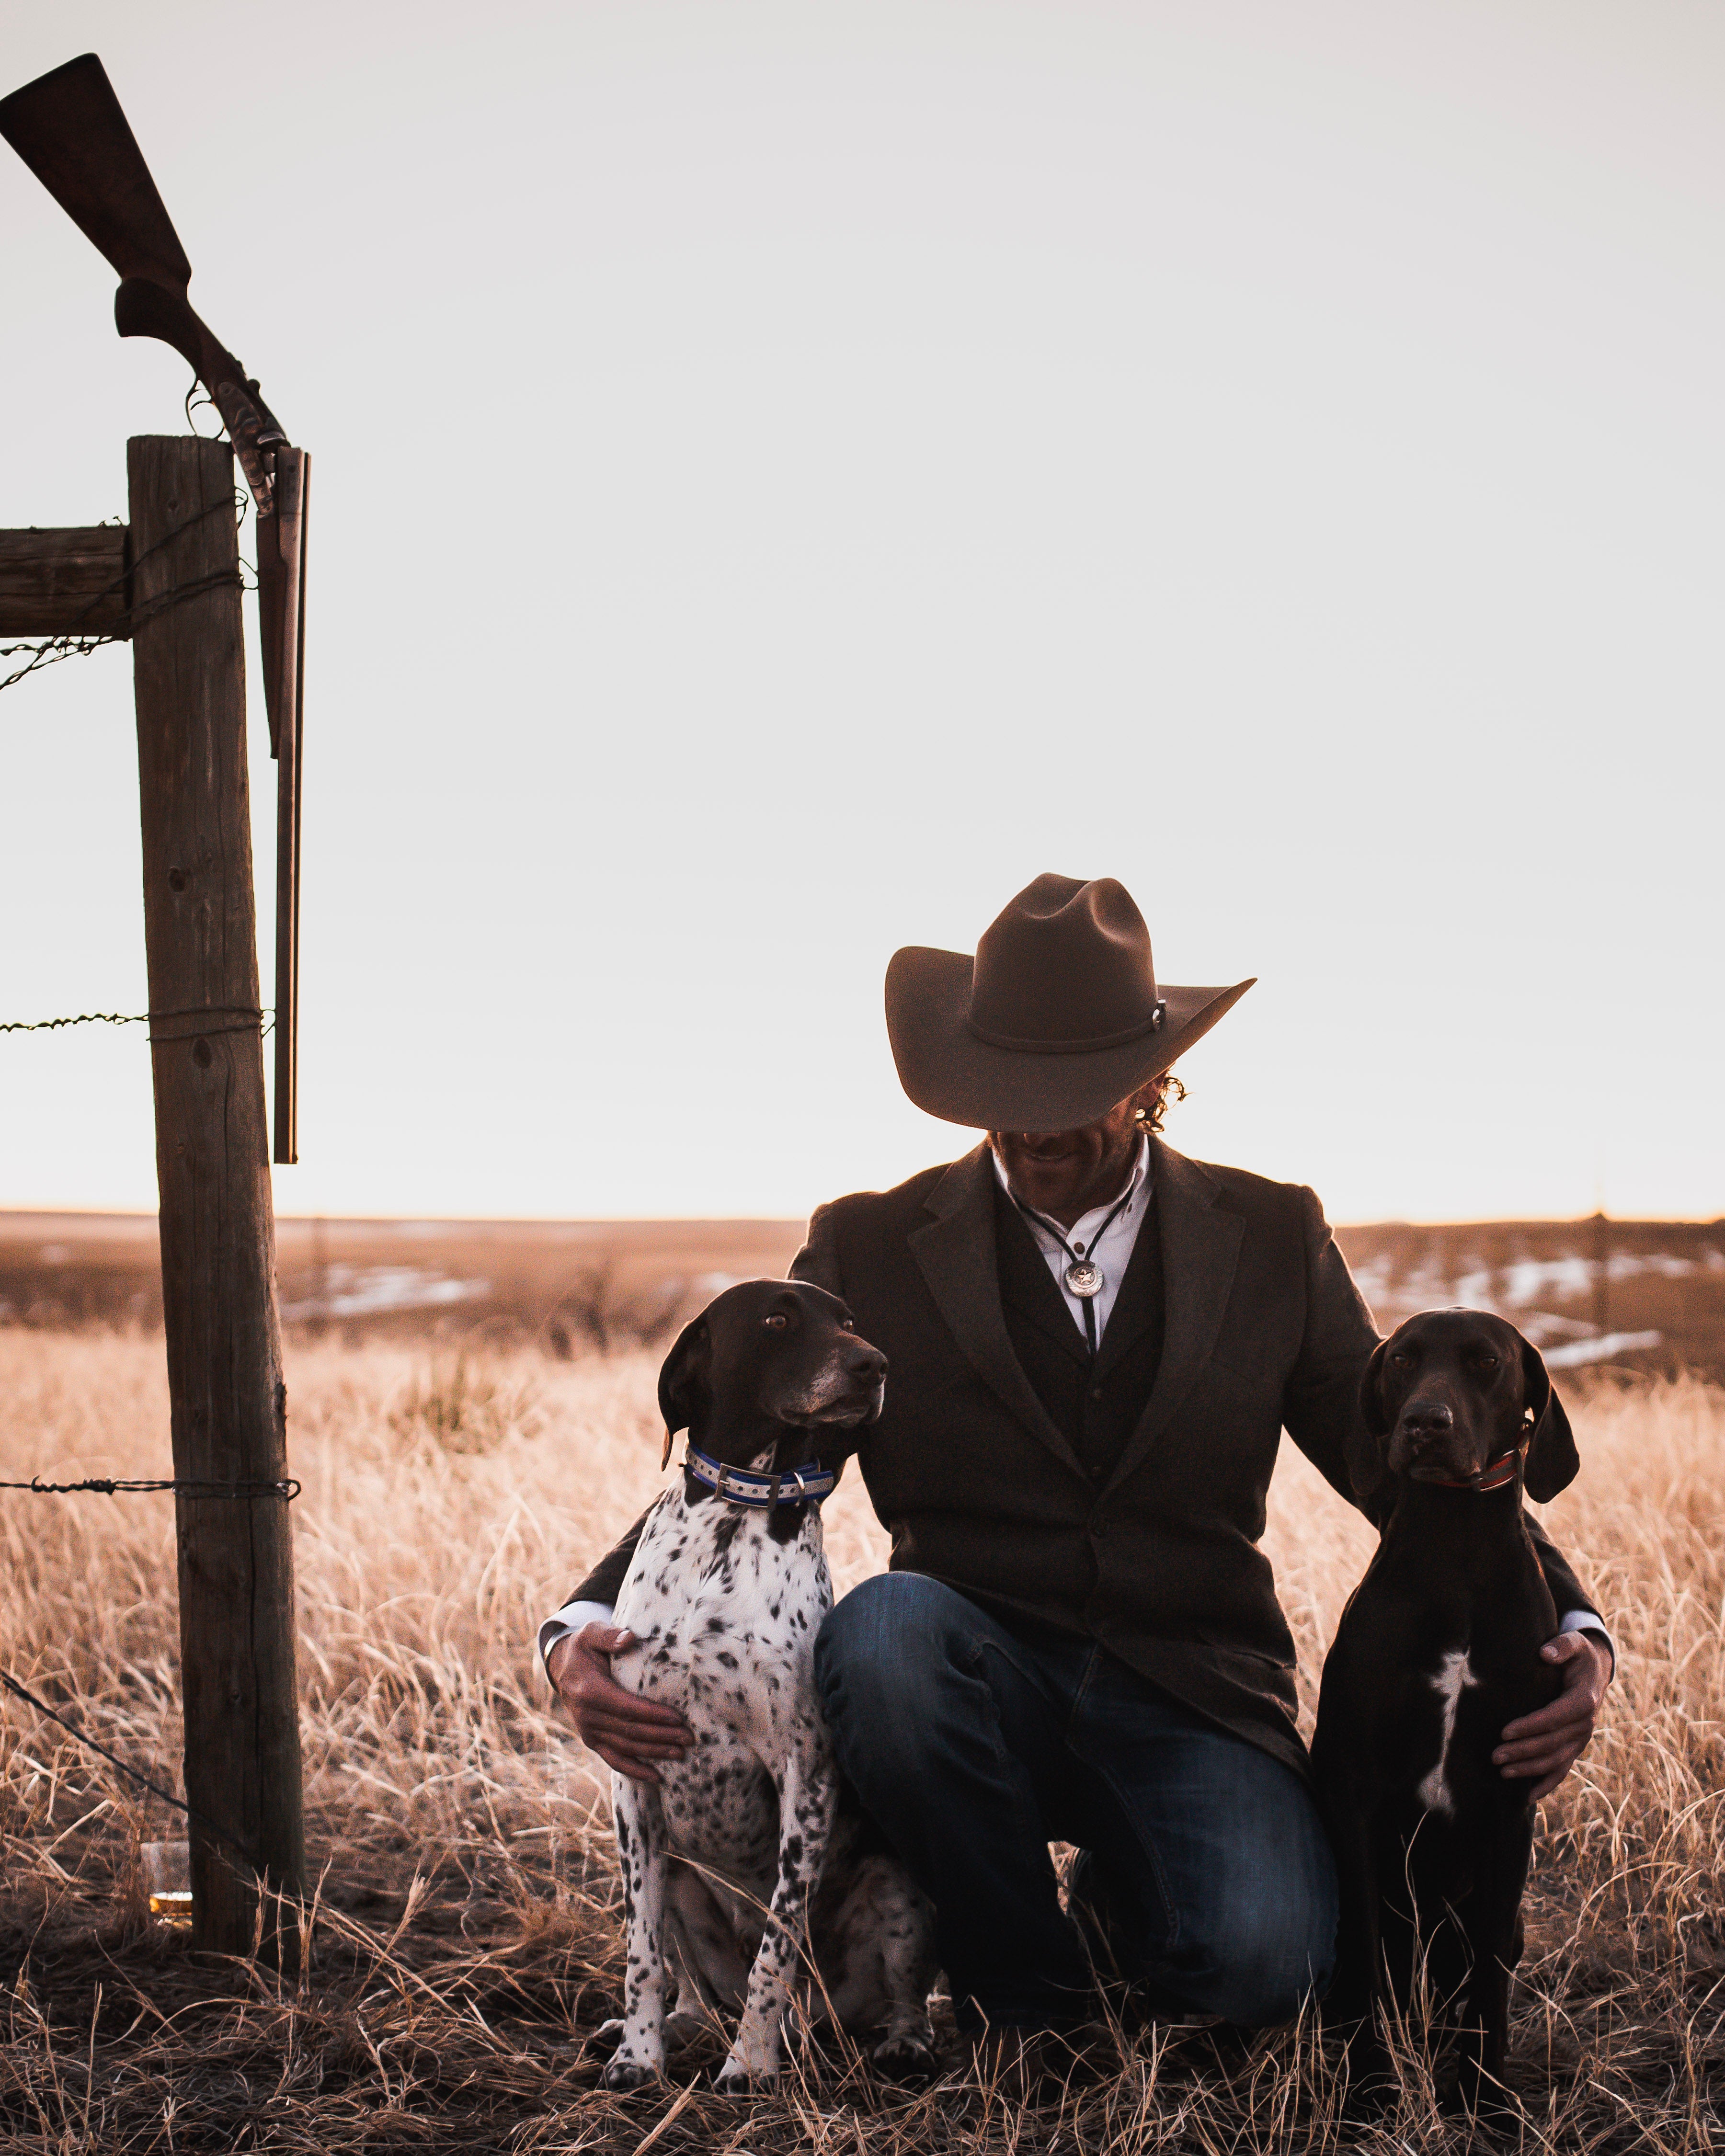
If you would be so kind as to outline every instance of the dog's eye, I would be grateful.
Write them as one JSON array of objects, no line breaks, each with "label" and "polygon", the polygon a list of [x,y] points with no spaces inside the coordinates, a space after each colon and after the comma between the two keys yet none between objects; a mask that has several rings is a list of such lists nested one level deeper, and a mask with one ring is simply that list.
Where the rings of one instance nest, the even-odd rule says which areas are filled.
[{"label": "dog's eye", "polygon": [[1494,1354],[1482,1353],[1478,1358],[1481,1368],[1491,1369],[1498,1367],[1500,1358]]},{"label": "dog's eye", "polygon": [[764,1321],[765,1325],[768,1329],[783,1330],[788,1327],[788,1319],[786,1314],[782,1312],[776,1312],[768,1315]]},{"label": "dog's eye", "polygon": [[1411,1360],[1410,1355],[1404,1352],[1397,1351],[1389,1358],[1393,1364],[1399,1368],[1407,1367]]}]

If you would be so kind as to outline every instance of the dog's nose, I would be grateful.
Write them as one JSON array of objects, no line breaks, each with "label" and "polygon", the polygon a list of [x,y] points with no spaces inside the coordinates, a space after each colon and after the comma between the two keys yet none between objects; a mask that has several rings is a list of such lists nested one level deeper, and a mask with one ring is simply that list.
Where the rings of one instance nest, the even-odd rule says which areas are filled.
[{"label": "dog's nose", "polygon": [[1439,1401],[1414,1400],[1404,1408],[1401,1420],[1409,1435],[1414,1438],[1436,1437],[1449,1434],[1454,1429],[1454,1415],[1450,1405]]},{"label": "dog's nose", "polygon": [[872,1348],[860,1346],[847,1358],[845,1367],[848,1374],[859,1378],[878,1376],[884,1373],[887,1367],[887,1359],[882,1352]]}]

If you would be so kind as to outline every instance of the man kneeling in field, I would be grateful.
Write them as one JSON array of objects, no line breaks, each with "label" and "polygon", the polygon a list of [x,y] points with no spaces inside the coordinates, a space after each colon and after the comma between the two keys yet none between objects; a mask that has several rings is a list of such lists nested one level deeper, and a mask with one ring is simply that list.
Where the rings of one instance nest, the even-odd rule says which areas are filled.
[{"label": "man kneeling in field", "polygon": [[[1290,2020],[1330,1979],[1337,1920],[1334,1871],[1296,1726],[1293,1643],[1257,1540],[1282,1430],[1352,1502],[1344,1445],[1377,1332],[1311,1190],[1183,1158],[1159,1137],[1173,1065],[1249,988],[1158,987],[1143,919],[1119,883],[1042,875],[1006,907],[970,956],[919,947],[898,952],[886,975],[887,1022],[901,1083],[919,1107],[988,1134],[963,1159],[821,1208],[792,1273],[844,1297],[861,1333],[889,1357],[886,1406],[860,1457],[873,1506],[892,1536],[891,1568],[840,1600],[819,1636],[816,1676],[842,1767],[937,1914],[939,1948],[964,2030],[1057,2031],[1086,2018],[1096,1959],[1133,1979],[1153,2010],[1260,2026]],[[648,1781],[690,1742],[681,1722],[613,1684],[608,1659],[629,1644],[608,1622],[634,1530],[540,1632],[549,1672],[588,1744],[619,1772]],[[1562,1626],[1543,1652],[1563,1670],[1561,1697],[1502,1732],[1502,1772],[1553,1789],[1589,1739],[1613,1667],[1604,1628],[1565,1559],[1532,1527]],[[1051,1839],[1078,1845],[1068,1916],[1049,1858]]]}]

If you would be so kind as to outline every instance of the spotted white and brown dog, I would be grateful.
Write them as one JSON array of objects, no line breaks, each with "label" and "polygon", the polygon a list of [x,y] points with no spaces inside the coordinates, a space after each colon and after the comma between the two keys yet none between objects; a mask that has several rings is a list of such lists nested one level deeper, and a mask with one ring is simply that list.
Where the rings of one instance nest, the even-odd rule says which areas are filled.
[{"label": "spotted white and brown dog", "polygon": [[928,2071],[933,2055],[926,2001],[934,1971],[932,1910],[841,1786],[812,1681],[814,1640],[833,1599],[819,1505],[883,1400],[886,1358],[858,1336],[842,1302],[819,1288],[790,1281],[747,1281],[727,1290],[682,1332],[662,1368],[658,1394],[668,1434],[691,1432],[685,1473],[645,1518],[614,1618],[638,1640],[612,1663],[618,1684],[681,1712],[696,1740],[683,1758],[661,1766],[658,1787],[614,1774],[612,1788],[629,1928],[624,2007],[606,2085],[634,2088],[665,2069],[667,1981],[675,1988],[669,2035],[691,2034],[709,2006],[742,2013],[737,2036],[717,2079],[726,2088],[773,2080],[779,2068],[782,2019],[801,1964],[813,2020],[830,2016],[852,2035],[877,2037],[870,2056],[879,2071],[899,2079]]}]

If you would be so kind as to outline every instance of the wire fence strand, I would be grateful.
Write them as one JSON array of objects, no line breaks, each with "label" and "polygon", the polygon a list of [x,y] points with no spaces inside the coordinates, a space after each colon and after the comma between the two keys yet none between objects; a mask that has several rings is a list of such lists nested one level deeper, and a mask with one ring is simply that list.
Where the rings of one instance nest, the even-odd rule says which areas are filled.
[{"label": "wire fence strand", "polygon": [[93,635],[66,635],[36,644],[23,643],[0,647],[0,659],[12,658],[27,651],[32,654],[28,662],[0,680],[0,692],[3,692],[45,666],[76,656],[86,655],[106,645],[124,640],[113,634]]},{"label": "wire fence strand", "polygon": [[80,1743],[97,1753],[146,1790],[204,1829],[214,1837],[238,1852],[249,1866],[255,1863],[254,1853],[247,1845],[217,1825],[205,1815],[177,1797],[83,1731],[8,1673],[0,1670],[0,1685],[55,1723]]},{"label": "wire fence strand", "polygon": [[[90,1013],[36,1021],[13,1021],[0,1023],[0,1034],[29,1033],[64,1029],[96,1023],[120,1025],[157,1023],[170,1019],[187,1019],[204,1016],[228,1018],[237,1012],[223,1007],[208,1007],[201,1009],[135,1014]],[[227,1032],[249,1032],[254,1023],[261,1023],[261,1037],[267,1037],[275,1029],[274,1007],[264,1007],[261,1012],[245,1012],[245,1024],[207,1026],[181,1035],[151,1035],[152,1040],[187,1039]]]},{"label": "wire fence strand", "polygon": [[24,1033],[57,1029],[95,1023],[102,1023],[121,1025],[146,1022],[149,1014],[127,1014],[97,1012],[35,1021],[14,1021],[0,1024],[0,1033]]},{"label": "wire fence strand", "polygon": [[[28,662],[0,681],[0,693],[13,687],[44,667],[129,639],[137,628],[182,603],[213,589],[235,584],[242,590],[252,589],[239,570],[218,572],[172,588],[143,608],[129,611],[124,626],[114,631],[86,634],[73,630],[51,639],[0,647],[0,660],[31,653]],[[125,569],[88,601],[77,619],[85,619],[103,600],[124,589],[139,565],[227,505],[218,501],[187,519],[135,557]],[[249,498],[236,488],[232,502],[238,522],[243,516]]]},{"label": "wire fence strand", "polygon": [[228,1482],[183,1478],[151,1479],[93,1478],[67,1483],[48,1482],[37,1476],[27,1481],[0,1480],[0,1490],[22,1491],[41,1494],[70,1494],[88,1492],[107,1495],[169,1491],[194,1498],[282,1496],[290,1502],[301,1493],[302,1483],[292,1477],[266,1481]]}]

